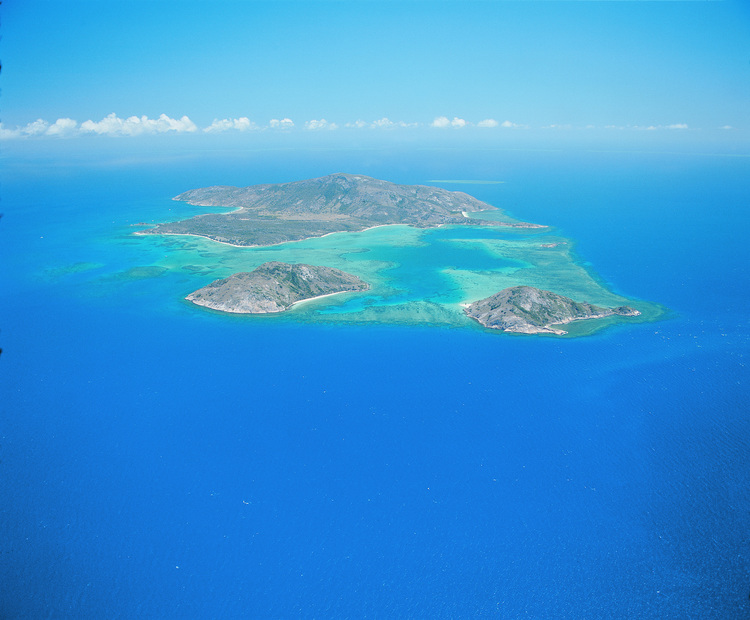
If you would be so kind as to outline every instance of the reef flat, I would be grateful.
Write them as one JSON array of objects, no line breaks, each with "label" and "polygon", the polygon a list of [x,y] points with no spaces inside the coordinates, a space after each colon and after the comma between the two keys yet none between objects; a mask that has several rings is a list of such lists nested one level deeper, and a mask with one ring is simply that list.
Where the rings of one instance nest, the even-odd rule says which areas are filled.
[{"label": "reef flat", "polygon": [[[337,174],[317,179],[277,185],[258,185],[247,188],[214,187],[182,193],[175,199],[200,205],[234,207],[233,213],[200,215],[180,222],[157,224],[147,232],[150,242],[165,249],[156,267],[181,275],[186,283],[179,295],[196,304],[224,312],[253,314],[276,313],[278,321],[326,323],[432,325],[577,337],[616,323],[654,321],[665,313],[659,305],[615,294],[575,252],[575,243],[548,226],[519,221],[495,206],[465,194],[422,185],[398,185],[359,175]],[[336,270],[361,282],[361,286],[343,282],[341,289],[323,288],[324,275],[295,290],[289,279],[300,268]],[[514,307],[508,290],[528,286],[512,298],[525,300]],[[301,304],[304,299],[321,297],[319,303]],[[262,291],[271,294],[264,302],[259,295]],[[344,295],[332,294],[339,290],[351,293]]]}]

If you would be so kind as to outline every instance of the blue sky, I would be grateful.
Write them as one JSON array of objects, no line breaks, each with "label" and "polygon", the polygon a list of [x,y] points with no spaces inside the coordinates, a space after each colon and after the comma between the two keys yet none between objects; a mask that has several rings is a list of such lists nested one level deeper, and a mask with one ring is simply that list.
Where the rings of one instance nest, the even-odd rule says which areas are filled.
[{"label": "blue sky", "polygon": [[731,0],[618,1],[614,0],[422,1],[255,2],[160,0],[43,2],[38,0],[6,0],[2,6],[0,138],[60,139],[65,137],[188,133],[206,137],[314,132],[346,137],[363,131],[429,135],[450,132],[484,136],[511,132],[566,131],[698,133],[703,137],[726,135],[744,141],[750,132],[750,10],[743,2]]}]

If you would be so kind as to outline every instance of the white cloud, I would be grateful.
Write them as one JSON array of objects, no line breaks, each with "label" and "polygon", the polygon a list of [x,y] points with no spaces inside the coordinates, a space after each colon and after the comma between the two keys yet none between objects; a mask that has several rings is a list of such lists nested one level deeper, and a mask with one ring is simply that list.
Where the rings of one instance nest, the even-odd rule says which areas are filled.
[{"label": "white cloud", "polygon": [[22,135],[29,136],[40,135],[46,132],[50,125],[45,121],[41,119],[37,119],[37,120],[33,122],[28,124],[24,127],[19,130]]},{"label": "white cloud", "polygon": [[654,125],[644,126],[636,125],[629,127],[636,130],[647,131],[673,130],[685,130],[689,129],[689,125],[682,123],[677,124],[666,125]]},{"label": "white cloud", "polygon": [[122,119],[112,113],[97,123],[89,119],[80,125],[81,132],[88,133],[95,133],[101,135],[124,136],[132,136],[145,134],[162,133],[173,131],[178,133],[198,131],[196,126],[186,115],[179,119],[173,119],[164,114],[159,115],[158,119],[150,119],[145,115],[140,117],[134,116]]},{"label": "white cloud", "polygon": [[203,129],[204,132],[211,133],[227,131],[231,130],[244,131],[254,130],[259,129],[257,125],[246,117],[240,117],[240,118],[216,120],[215,118],[211,125]]},{"label": "white cloud", "polygon": [[330,123],[324,119],[319,120],[310,120],[305,123],[305,128],[308,130],[318,130],[325,129],[334,130],[339,127],[334,123]]},{"label": "white cloud", "polygon": [[75,129],[77,125],[76,121],[68,118],[61,118],[51,125],[46,121],[38,119],[22,127],[7,128],[0,122],[0,139],[6,139],[25,138],[44,135],[59,136],[70,135]]},{"label": "white cloud", "polygon": [[360,119],[361,120],[358,120],[353,123],[347,123],[346,122],[345,127],[350,128],[356,128],[360,129],[366,127],[367,123],[364,121]]},{"label": "white cloud", "polygon": [[477,123],[477,126],[481,128],[493,128],[498,126],[500,124],[494,119],[485,119]]},{"label": "white cloud", "polygon": [[512,122],[508,120],[506,120],[501,123],[501,127],[506,128],[517,128],[522,126],[520,125]]},{"label": "white cloud", "polygon": [[16,138],[20,137],[20,130],[16,128],[17,129],[9,129],[4,126],[4,124],[0,122],[0,139],[4,140]]},{"label": "white cloud", "polygon": [[293,121],[287,117],[283,119],[270,119],[269,126],[274,129],[290,129],[295,126]]},{"label": "white cloud", "polygon": [[430,126],[437,128],[445,128],[449,127],[460,128],[467,126],[468,122],[463,119],[456,117],[451,120],[444,116],[436,117]]},{"label": "white cloud", "polygon": [[386,117],[384,117],[375,121],[371,124],[371,128],[380,128],[389,129],[397,126],[397,123],[391,121]]},{"label": "white cloud", "polygon": [[160,133],[170,131],[175,131],[179,133],[186,132],[194,132],[198,130],[197,126],[186,116],[182,116],[179,120],[172,119],[162,113],[157,121],[149,121],[153,126],[155,131]]},{"label": "white cloud", "polygon": [[372,122],[371,127],[375,129],[382,129],[405,128],[414,127],[418,126],[418,123],[409,123],[402,121],[395,122],[385,117]]},{"label": "white cloud", "polygon": [[725,126],[721,126],[720,129],[725,130],[732,130],[735,128],[730,125],[723,125]]},{"label": "white cloud", "polygon": [[46,135],[65,137],[75,133],[77,127],[77,123],[75,120],[68,118],[60,118],[45,131]]}]

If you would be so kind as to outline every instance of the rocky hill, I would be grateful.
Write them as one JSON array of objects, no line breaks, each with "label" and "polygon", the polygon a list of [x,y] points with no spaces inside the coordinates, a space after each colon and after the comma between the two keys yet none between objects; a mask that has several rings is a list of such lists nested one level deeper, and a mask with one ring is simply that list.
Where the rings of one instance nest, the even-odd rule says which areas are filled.
[{"label": "rocky hill", "polygon": [[198,305],[225,312],[254,314],[283,312],[295,303],[305,300],[336,293],[367,290],[370,285],[353,275],[331,267],[275,262],[267,262],[252,271],[234,274],[227,278],[218,280],[188,295],[186,299]]},{"label": "rocky hill", "polygon": [[505,289],[496,294],[468,305],[464,310],[466,314],[486,327],[503,331],[532,334],[539,333],[551,333],[560,335],[568,333],[552,326],[566,324],[577,320],[601,318],[614,315],[629,316],[638,316],[640,312],[628,306],[609,308],[600,307],[584,302],[578,302],[555,293],[528,286],[518,286]]}]

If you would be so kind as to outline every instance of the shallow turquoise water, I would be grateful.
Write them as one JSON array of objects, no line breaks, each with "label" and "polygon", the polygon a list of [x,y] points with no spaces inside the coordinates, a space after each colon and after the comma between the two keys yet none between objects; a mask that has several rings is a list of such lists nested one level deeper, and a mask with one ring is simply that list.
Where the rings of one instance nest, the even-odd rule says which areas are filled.
[{"label": "shallow turquoise water", "polygon": [[[388,245],[371,247],[371,251],[378,261],[382,261],[394,266],[386,269],[384,275],[400,292],[388,298],[388,303],[399,303],[423,300],[446,303],[457,303],[463,300],[462,291],[455,288],[452,282],[439,271],[446,268],[470,270],[489,270],[523,266],[517,261],[513,261],[496,256],[480,248],[468,248],[449,243],[453,239],[482,237],[487,234],[484,229],[465,231],[454,228],[423,231],[419,238],[419,245],[395,246]],[[373,257],[368,253],[363,255],[355,255],[348,258],[355,261],[360,257],[369,260]],[[351,308],[355,302],[348,304]]]}]

